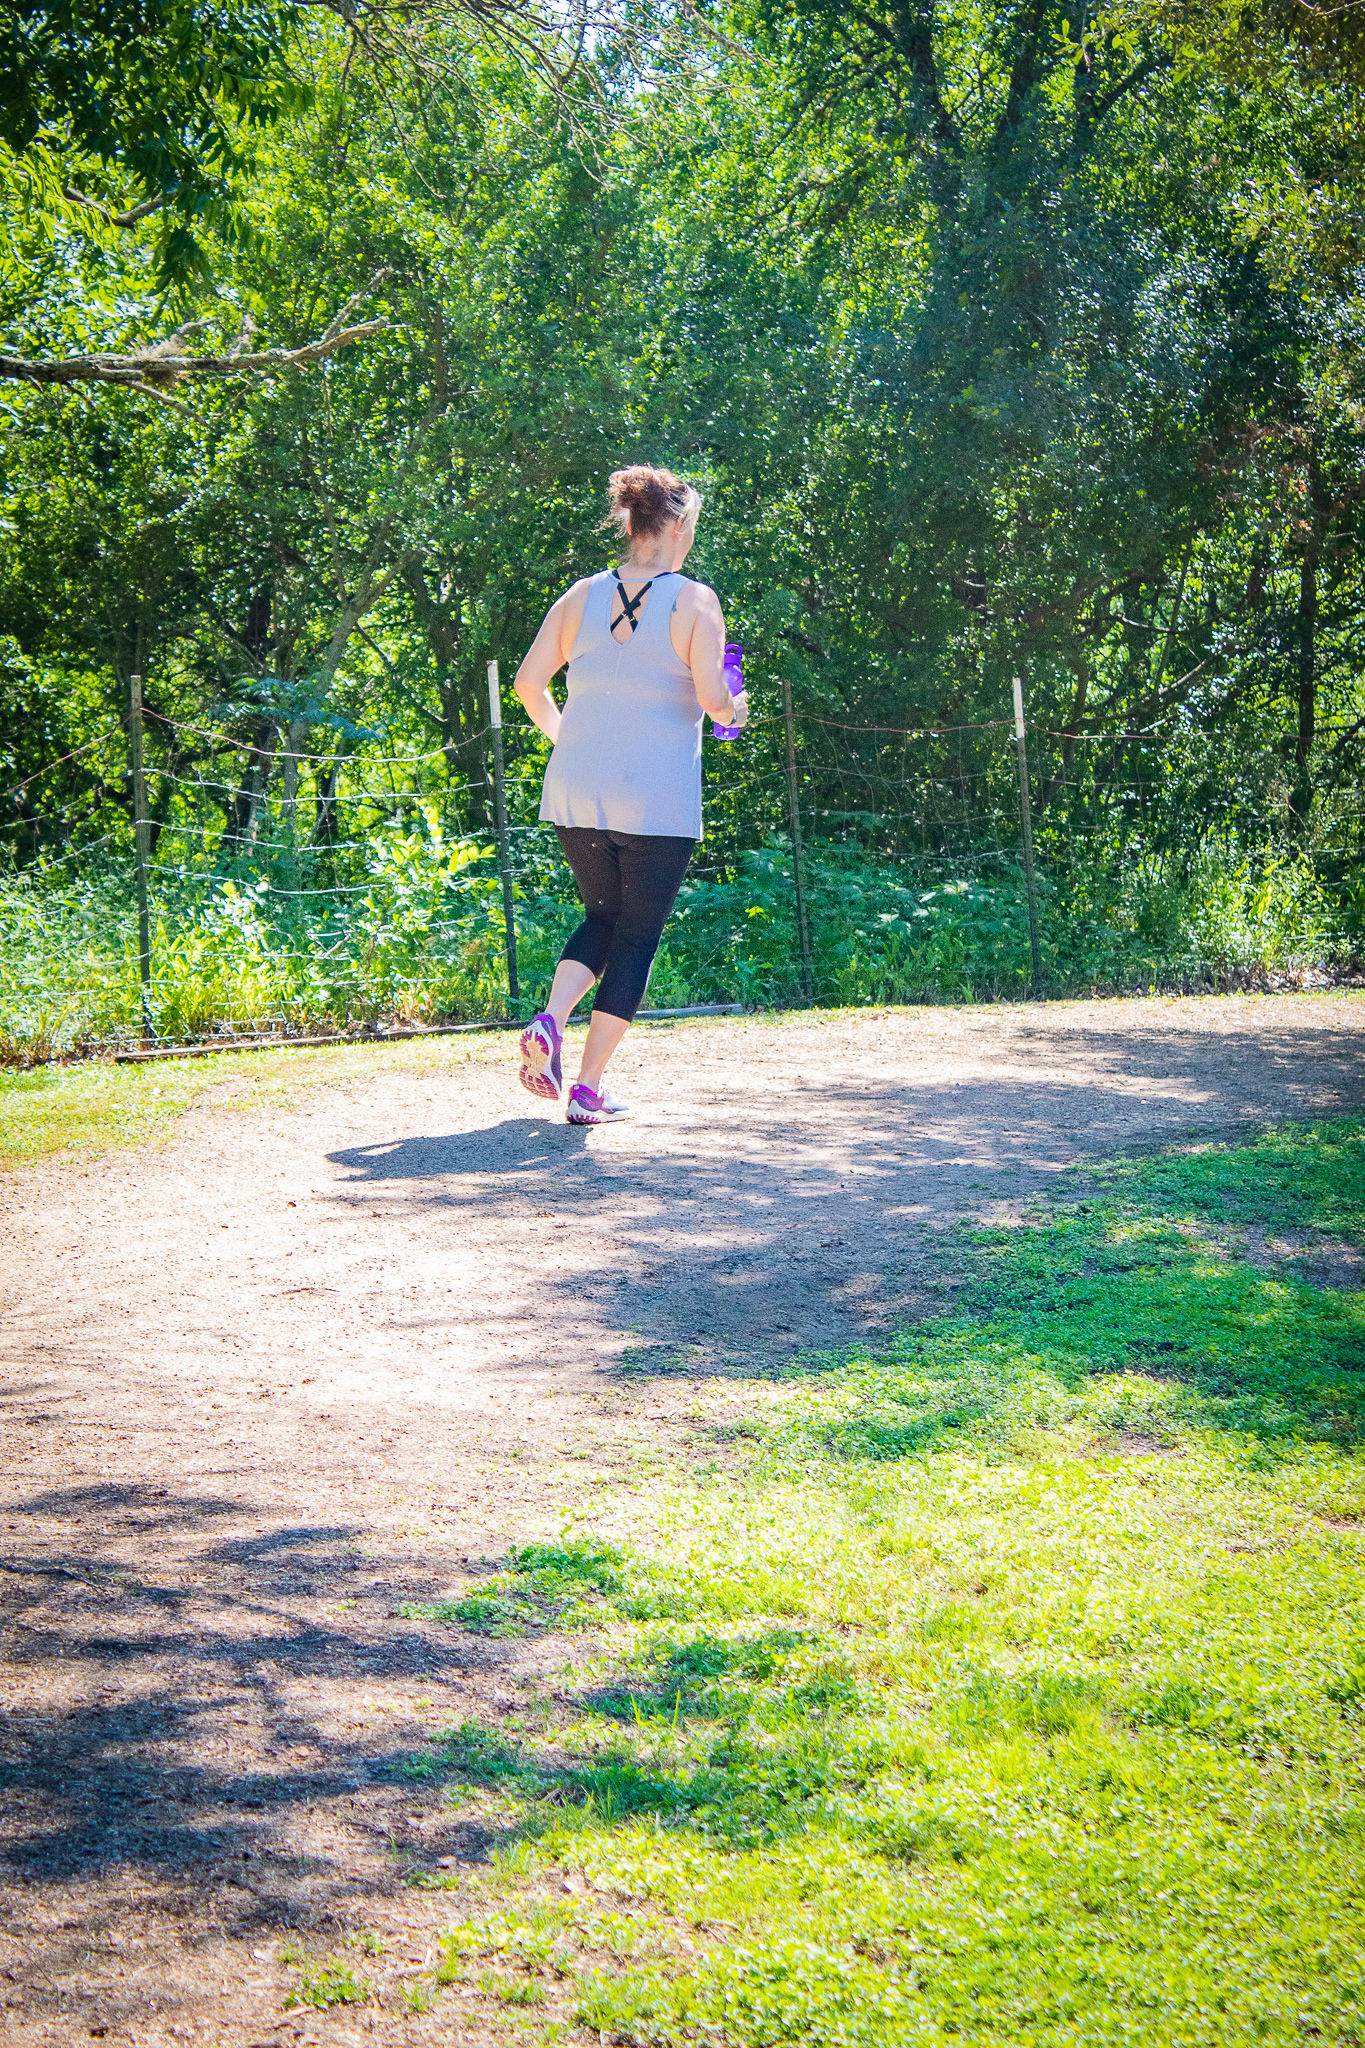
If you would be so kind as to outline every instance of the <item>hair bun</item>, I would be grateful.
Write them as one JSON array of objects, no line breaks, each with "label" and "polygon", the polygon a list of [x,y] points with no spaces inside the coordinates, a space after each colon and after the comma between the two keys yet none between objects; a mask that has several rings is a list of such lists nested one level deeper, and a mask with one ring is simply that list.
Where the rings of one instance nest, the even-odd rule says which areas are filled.
[{"label": "hair bun", "polygon": [[670,524],[699,510],[703,501],[694,488],[670,470],[637,463],[612,473],[608,482],[609,513],[602,525],[612,527],[622,536],[641,541],[660,533]]}]

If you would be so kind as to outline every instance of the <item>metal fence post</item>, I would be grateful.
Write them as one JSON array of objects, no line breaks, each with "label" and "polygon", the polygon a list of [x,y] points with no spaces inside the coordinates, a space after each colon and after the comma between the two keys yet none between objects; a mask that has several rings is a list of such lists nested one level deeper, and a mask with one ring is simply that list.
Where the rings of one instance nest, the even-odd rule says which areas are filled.
[{"label": "metal fence post", "polygon": [[1013,693],[1022,837],[1032,961],[1032,984],[1035,997],[1041,994],[1042,973],[1037,899],[1033,852],[1022,678],[1016,674],[1013,679]]},{"label": "metal fence post", "polygon": [[783,679],[782,684],[791,836],[792,840],[795,901],[804,997],[808,1001],[813,1000],[813,977],[804,867],[804,851],[800,818],[798,776],[795,743],[795,729],[790,680]]},{"label": "metal fence post", "polygon": [[494,659],[487,663],[488,698],[493,744],[496,825],[503,893],[509,1002],[513,1010],[520,1007],[510,841],[506,800],[504,748],[498,660]]},{"label": "metal fence post", "polygon": [[142,679],[138,672],[130,675],[130,704],[129,725],[135,841],[135,877],[139,946],[139,972],[143,1039],[149,1043],[154,1037],[151,992],[151,958],[148,873],[150,858],[150,836],[147,810],[143,747]]}]

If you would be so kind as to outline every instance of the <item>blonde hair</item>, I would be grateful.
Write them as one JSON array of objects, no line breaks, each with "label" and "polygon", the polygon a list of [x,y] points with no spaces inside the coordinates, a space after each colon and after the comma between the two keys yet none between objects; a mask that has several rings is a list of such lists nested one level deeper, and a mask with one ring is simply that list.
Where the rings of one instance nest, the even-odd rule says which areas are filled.
[{"label": "blonde hair", "polygon": [[620,537],[640,541],[662,533],[672,523],[698,514],[703,501],[696,489],[668,469],[638,463],[612,473],[608,481],[609,512],[601,525],[615,530]]}]

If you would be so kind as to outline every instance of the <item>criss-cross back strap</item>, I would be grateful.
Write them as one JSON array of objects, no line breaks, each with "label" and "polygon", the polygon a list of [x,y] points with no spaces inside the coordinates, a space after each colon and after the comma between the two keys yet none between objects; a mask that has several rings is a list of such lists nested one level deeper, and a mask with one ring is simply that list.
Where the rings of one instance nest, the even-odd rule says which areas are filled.
[{"label": "criss-cross back strap", "polygon": [[630,623],[632,634],[637,630],[640,622],[637,613],[647,592],[652,588],[653,579],[645,583],[633,597],[628,597],[618,572],[613,572],[621,599],[622,611],[610,622],[613,635],[624,619]]}]

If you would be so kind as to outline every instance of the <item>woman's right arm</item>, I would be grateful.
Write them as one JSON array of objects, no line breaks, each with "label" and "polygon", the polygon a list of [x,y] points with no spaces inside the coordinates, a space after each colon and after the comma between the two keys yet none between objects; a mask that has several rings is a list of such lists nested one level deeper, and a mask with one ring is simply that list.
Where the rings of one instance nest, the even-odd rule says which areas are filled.
[{"label": "woman's right arm", "polygon": [[685,590],[691,616],[680,621],[686,644],[680,647],[675,636],[674,647],[690,668],[697,697],[704,711],[718,724],[743,728],[749,717],[747,692],[732,700],[724,673],[725,621],[718,597],[710,587],[692,582]]},{"label": "woman's right arm", "polygon": [[568,662],[582,620],[589,579],[580,579],[551,606],[531,647],[518,670],[514,684],[515,692],[535,725],[554,743],[558,736],[561,714],[549,686],[552,679]]}]

